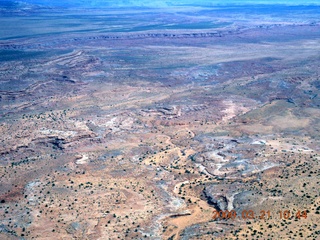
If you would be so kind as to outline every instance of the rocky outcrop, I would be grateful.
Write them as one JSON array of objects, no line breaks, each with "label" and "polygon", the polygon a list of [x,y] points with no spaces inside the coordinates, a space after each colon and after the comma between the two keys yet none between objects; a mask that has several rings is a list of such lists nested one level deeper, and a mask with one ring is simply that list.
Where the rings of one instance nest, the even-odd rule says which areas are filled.
[{"label": "rocky outcrop", "polygon": [[228,200],[225,194],[223,194],[215,192],[214,187],[215,186],[210,186],[204,190],[204,194],[209,204],[214,206],[217,210],[222,211],[228,210]]}]

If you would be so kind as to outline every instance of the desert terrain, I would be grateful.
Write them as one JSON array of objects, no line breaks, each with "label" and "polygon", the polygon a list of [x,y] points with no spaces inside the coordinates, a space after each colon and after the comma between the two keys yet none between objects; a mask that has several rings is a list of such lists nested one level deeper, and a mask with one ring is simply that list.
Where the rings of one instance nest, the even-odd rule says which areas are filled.
[{"label": "desert terrain", "polygon": [[[119,9],[78,11],[57,9],[29,8],[2,10],[0,36],[0,239],[164,239],[168,240],[207,239],[320,239],[320,229],[319,155],[320,149],[320,34],[319,7],[292,8],[283,6],[278,8],[257,7],[253,8],[180,8],[161,10],[153,9],[133,10]],[[214,217],[216,211],[236,213],[236,217]]]}]

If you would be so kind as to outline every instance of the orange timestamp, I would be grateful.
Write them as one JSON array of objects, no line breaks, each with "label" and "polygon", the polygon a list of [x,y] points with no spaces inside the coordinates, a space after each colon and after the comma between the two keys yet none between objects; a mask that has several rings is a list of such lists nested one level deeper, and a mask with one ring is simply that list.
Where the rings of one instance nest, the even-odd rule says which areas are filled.
[{"label": "orange timestamp", "polygon": [[281,219],[291,219],[292,217],[298,219],[304,218],[305,220],[307,217],[307,210],[301,211],[299,210],[295,211],[285,210],[276,212],[276,214],[272,214],[270,210],[266,211],[262,210],[258,213],[252,210],[242,210],[240,214],[238,214],[235,210],[227,211],[222,211],[214,210],[213,213],[213,220],[222,219],[226,220],[229,219],[233,220],[238,219],[268,219],[274,216],[276,216]]}]

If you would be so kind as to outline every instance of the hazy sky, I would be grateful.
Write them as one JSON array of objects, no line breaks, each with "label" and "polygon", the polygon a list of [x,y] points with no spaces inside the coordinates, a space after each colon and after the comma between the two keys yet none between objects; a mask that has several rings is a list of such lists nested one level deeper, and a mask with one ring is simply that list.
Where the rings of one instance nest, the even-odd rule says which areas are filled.
[{"label": "hazy sky", "polygon": [[[302,4],[303,5],[315,4],[320,5],[320,0],[267,0],[20,0],[21,2],[25,2],[38,4],[45,5],[66,5],[73,6],[71,5],[84,6],[137,6],[147,6],[152,7],[182,5],[191,5],[206,6],[220,5],[235,4],[244,4],[248,3],[253,4],[277,4],[298,5]],[[0,0],[0,1],[9,1],[7,0]]]}]

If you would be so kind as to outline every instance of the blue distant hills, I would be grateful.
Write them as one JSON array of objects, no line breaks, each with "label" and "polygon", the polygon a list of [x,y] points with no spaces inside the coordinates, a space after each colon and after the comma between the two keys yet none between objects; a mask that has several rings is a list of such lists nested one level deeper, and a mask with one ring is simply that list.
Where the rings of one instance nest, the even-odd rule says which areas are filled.
[{"label": "blue distant hills", "polygon": [[0,7],[14,8],[22,6],[25,6],[29,4],[41,6],[55,7],[104,7],[102,6],[109,7],[163,7],[191,5],[194,6],[208,6],[225,5],[229,5],[262,4],[274,4],[297,5],[320,5],[320,0],[281,0],[277,1],[271,0],[209,0],[197,0],[199,1],[191,0],[126,0],[64,0],[23,0],[19,1],[7,0],[0,0]]}]

